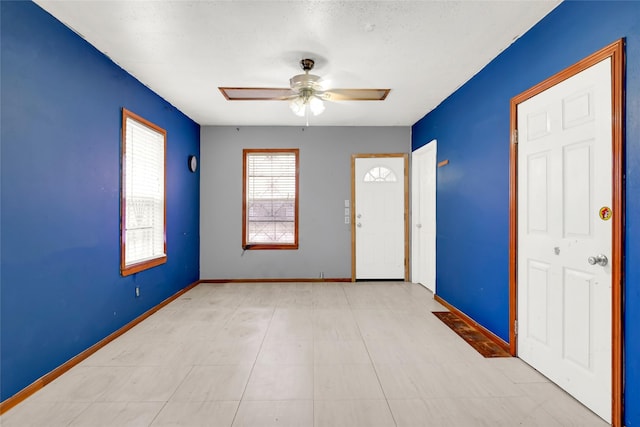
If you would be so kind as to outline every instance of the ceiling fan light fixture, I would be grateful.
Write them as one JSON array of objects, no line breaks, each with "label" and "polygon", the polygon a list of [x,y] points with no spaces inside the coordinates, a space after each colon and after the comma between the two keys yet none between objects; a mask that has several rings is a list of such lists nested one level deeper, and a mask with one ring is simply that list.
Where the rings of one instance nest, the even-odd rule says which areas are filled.
[{"label": "ceiling fan light fixture", "polygon": [[314,116],[316,116],[324,112],[325,108],[324,103],[319,97],[315,96],[312,96],[308,103],[309,104],[309,108]]},{"label": "ceiling fan light fixture", "polygon": [[292,112],[298,116],[303,117],[307,114],[308,111],[312,113],[315,116],[319,115],[325,110],[325,106],[323,101],[318,96],[314,95],[304,95],[302,94],[290,100],[289,105]]},{"label": "ceiling fan light fixture", "polygon": [[294,114],[298,116],[303,117],[305,116],[306,105],[304,99],[302,99],[302,98],[298,96],[292,99],[291,99],[289,104],[290,108]]}]

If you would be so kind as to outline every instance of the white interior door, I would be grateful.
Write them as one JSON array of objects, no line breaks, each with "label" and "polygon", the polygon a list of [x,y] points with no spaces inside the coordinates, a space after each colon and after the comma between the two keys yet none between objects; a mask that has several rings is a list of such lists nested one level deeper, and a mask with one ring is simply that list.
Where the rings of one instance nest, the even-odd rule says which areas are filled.
[{"label": "white interior door", "polygon": [[411,258],[412,276],[411,280],[415,283],[420,283],[435,294],[436,290],[435,280],[436,256],[436,178],[437,156],[437,141],[433,140],[412,153],[412,254]]},{"label": "white interior door", "polygon": [[607,421],[611,420],[612,337],[611,332],[611,267],[603,260],[593,265],[599,255],[611,259],[612,243],[611,211],[612,193],[611,60],[607,59],[518,105],[518,244],[517,277],[518,355]]},{"label": "white interior door", "polygon": [[356,279],[388,279],[405,280],[405,218],[404,157],[363,157],[355,159],[355,222],[355,261]]}]

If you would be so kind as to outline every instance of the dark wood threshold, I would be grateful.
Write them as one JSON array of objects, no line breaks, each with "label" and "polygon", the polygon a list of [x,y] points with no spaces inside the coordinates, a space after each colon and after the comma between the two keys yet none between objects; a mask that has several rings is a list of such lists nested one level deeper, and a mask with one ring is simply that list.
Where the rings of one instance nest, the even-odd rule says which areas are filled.
[{"label": "dark wood threshold", "polygon": [[512,357],[510,353],[506,351],[500,346],[488,338],[475,327],[470,325],[454,313],[450,311],[431,312],[461,338],[481,355],[486,358]]},{"label": "dark wood threshold", "polygon": [[201,281],[196,281],[153,307],[101,340],[35,381],[31,384],[0,403],[0,416],[23,401],[83,361],[109,343],[122,335],[140,323],[159,310],[175,300],[199,284]]},{"label": "dark wood threshold", "polygon": [[509,353],[510,352],[510,348],[509,344],[493,333],[453,306],[439,296],[434,294],[434,299],[438,302],[444,306],[450,311],[455,314],[462,320],[469,325],[476,329],[482,334],[497,345],[504,350]]}]

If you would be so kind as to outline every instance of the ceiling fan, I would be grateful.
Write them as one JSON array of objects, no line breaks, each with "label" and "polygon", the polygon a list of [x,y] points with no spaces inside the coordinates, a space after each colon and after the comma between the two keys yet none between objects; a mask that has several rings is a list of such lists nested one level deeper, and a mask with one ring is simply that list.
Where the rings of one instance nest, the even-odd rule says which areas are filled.
[{"label": "ceiling fan", "polygon": [[298,116],[308,116],[310,111],[313,115],[320,115],[325,109],[323,101],[383,101],[389,93],[391,89],[325,89],[322,84],[322,80],[319,76],[308,73],[313,69],[315,63],[313,59],[304,58],[299,62],[304,73],[293,76],[290,80],[290,88],[233,87],[218,87],[226,99],[231,101],[244,100],[254,101],[263,100],[289,101],[290,108]]}]

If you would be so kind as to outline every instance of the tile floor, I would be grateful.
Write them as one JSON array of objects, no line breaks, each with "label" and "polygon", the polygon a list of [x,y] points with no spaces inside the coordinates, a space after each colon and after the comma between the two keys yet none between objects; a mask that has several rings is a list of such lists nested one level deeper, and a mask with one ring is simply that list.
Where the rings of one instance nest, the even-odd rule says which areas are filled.
[{"label": "tile floor", "polygon": [[1,417],[1,427],[48,426],[226,426],[364,427],[409,426],[605,426],[603,421],[517,358],[484,359],[430,312],[443,309],[425,288],[411,283],[356,283],[200,284]]}]

